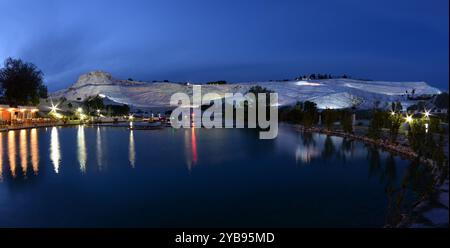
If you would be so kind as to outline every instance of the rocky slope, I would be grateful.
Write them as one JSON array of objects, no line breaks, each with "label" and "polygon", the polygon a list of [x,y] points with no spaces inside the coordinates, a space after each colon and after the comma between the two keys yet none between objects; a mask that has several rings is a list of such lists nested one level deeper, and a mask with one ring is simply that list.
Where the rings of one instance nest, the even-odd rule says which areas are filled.
[{"label": "rocky slope", "polygon": [[[434,94],[441,93],[438,89],[430,86],[424,82],[399,82],[367,81],[348,79],[328,79],[325,80],[291,81],[281,82],[249,82],[220,85],[203,85],[201,93],[215,92],[222,96],[226,93],[246,93],[252,86],[257,85],[270,89],[278,93],[280,105],[294,104],[298,101],[314,101],[321,108],[344,108],[354,106],[361,108],[371,108],[377,100],[383,104],[387,104],[393,101],[401,101],[404,107],[411,104],[406,95],[406,91],[410,92],[414,89],[415,95]],[[95,71],[80,76],[79,80],[70,88],[52,93],[51,98],[56,99],[63,97],[70,101],[81,101],[90,96],[101,95],[117,103],[126,104],[136,107],[150,108],[155,107],[169,107],[170,99],[173,93],[182,92],[192,95],[192,86],[178,83],[162,82],[149,83],[115,79],[110,73]]]}]

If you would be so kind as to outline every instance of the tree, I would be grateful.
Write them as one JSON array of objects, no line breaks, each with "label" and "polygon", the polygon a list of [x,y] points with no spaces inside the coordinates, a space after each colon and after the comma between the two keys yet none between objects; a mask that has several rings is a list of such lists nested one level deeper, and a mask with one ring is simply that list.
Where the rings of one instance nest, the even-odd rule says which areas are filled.
[{"label": "tree", "polygon": [[336,115],[335,110],[329,109],[324,109],[326,110],[322,111],[322,119],[324,123],[326,128],[329,130],[331,130],[335,121],[336,121]]},{"label": "tree", "polygon": [[447,92],[443,92],[435,97],[434,102],[434,103],[437,108],[443,109],[448,109],[449,107],[449,94]]},{"label": "tree", "polygon": [[385,118],[385,116],[384,112],[379,110],[375,110],[371,121],[369,127],[368,131],[368,135],[370,138],[377,139],[381,137],[381,133]]},{"label": "tree", "polygon": [[98,95],[94,97],[90,97],[86,99],[83,103],[83,104],[86,108],[88,112],[91,112],[91,110],[100,110],[104,108],[103,98],[102,98]]},{"label": "tree", "polygon": [[392,112],[392,113],[389,117],[389,135],[391,142],[396,142],[398,136],[398,132],[403,120],[401,119],[403,119],[402,115],[394,112]]},{"label": "tree", "polygon": [[421,119],[416,119],[409,123],[409,127],[408,138],[411,148],[416,152],[419,157],[430,158],[433,151],[436,147],[436,143],[435,143],[431,133],[426,131],[425,121]]},{"label": "tree", "polygon": [[48,91],[47,86],[42,84],[42,86],[41,84],[38,88],[38,94],[40,98],[42,98],[47,99],[48,97]]},{"label": "tree", "polygon": [[407,108],[408,111],[422,111],[424,110],[426,106],[426,102],[422,101],[420,101],[416,104],[412,105]]},{"label": "tree", "polygon": [[127,105],[125,104],[123,105],[107,105],[106,108],[108,110],[107,112],[112,116],[118,116],[129,115],[130,109],[131,108]]},{"label": "tree", "polygon": [[341,121],[340,121],[343,131],[349,133],[353,133],[353,123],[352,114],[351,112],[347,110],[343,110],[342,112],[341,110]]},{"label": "tree", "polygon": [[441,127],[441,120],[439,118],[435,117],[429,117],[429,131],[433,133],[440,133],[442,128]]},{"label": "tree", "polygon": [[400,101],[396,101],[398,102],[392,102],[391,107],[391,111],[396,112],[401,112],[403,109],[403,107]]},{"label": "tree", "polygon": [[308,127],[308,128],[311,127],[318,122],[318,111],[316,103],[310,101],[306,101],[303,105],[303,117],[302,122],[303,126]]},{"label": "tree", "polygon": [[47,98],[47,88],[43,83],[43,73],[34,64],[25,62],[19,59],[7,58],[4,63],[4,68],[0,69],[0,82],[5,91],[4,93],[6,101],[10,104],[15,105],[26,105],[30,104],[37,105],[40,97]]}]

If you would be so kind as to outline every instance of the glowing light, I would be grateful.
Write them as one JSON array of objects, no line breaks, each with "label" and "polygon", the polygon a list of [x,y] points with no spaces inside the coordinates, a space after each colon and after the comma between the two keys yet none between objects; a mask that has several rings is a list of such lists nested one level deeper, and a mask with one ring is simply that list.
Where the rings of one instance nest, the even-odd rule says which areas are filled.
[{"label": "glowing light", "polygon": [[430,111],[429,110],[425,110],[424,114],[426,118],[429,118],[430,114]]},{"label": "glowing light", "polygon": [[61,110],[58,108],[59,103],[55,105],[53,104],[55,103],[51,102],[51,108],[50,106],[51,112],[56,113],[57,110]]},{"label": "glowing light", "polygon": [[395,112],[393,111],[391,111],[391,115],[394,116],[395,114]]},{"label": "glowing light", "polygon": [[57,112],[53,113],[53,116],[58,119],[64,118],[63,117],[63,115],[59,113],[55,113]]},{"label": "glowing light", "polygon": [[408,115],[407,115],[405,119],[407,123],[411,123],[413,120],[412,116]]},{"label": "glowing light", "polygon": [[299,81],[295,83],[298,86],[322,86],[322,84],[313,82],[303,81]]},{"label": "glowing light", "polygon": [[83,110],[80,106],[78,109],[77,107],[77,112],[82,113],[83,111]]}]

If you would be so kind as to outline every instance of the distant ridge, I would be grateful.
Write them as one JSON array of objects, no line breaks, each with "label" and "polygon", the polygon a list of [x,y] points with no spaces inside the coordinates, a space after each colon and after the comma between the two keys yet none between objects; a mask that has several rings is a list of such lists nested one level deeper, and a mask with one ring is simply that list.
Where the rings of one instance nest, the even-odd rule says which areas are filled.
[{"label": "distant ridge", "polygon": [[[202,93],[215,92],[222,96],[226,93],[246,93],[252,86],[257,85],[270,89],[278,93],[280,105],[289,105],[294,104],[298,101],[313,101],[321,108],[348,108],[354,106],[361,108],[372,108],[377,101],[387,106],[391,101],[400,101],[405,107],[411,105],[412,101],[408,99],[407,95],[414,91],[415,96],[440,94],[440,90],[430,86],[424,82],[401,82],[379,81],[367,81],[341,78],[343,79],[303,80],[231,83],[219,85],[202,85]],[[186,84],[166,82],[156,82],[150,83],[116,79],[109,73],[101,71],[94,71],[80,76],[77,82],[67,89],[49,94],[54,99],[63,97],[70,101],[82,101],[90,96],[101,95],[115,102],[128,105],[147,108],[156,107],[169,107],[170,99],[173,93],[182,92],[192,95],[192,87]]]}]

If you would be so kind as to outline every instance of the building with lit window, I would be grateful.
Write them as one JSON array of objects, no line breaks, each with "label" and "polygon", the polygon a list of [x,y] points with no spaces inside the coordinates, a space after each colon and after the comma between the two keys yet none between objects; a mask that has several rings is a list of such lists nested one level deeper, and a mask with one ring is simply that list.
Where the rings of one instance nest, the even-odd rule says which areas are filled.
[{"label": "building with lit window", "polygon": [[8,105],[0,105],[0,123],[5,124],[24,123],[30,121],[35,118],[36,118],[36,114],[38,111],[37,107],[31,106],[20,106],[12,107]]}]

